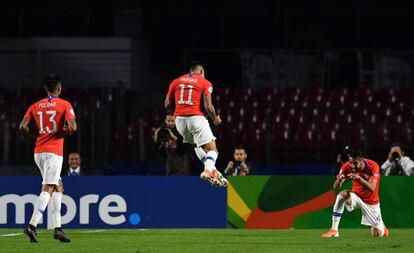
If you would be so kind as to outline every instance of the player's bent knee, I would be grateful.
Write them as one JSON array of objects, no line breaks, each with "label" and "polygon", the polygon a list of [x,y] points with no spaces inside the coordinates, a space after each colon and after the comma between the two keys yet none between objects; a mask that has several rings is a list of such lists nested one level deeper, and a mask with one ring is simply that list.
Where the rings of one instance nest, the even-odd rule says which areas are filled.
[{"label": "player's bent knee", "polygon": [[47,193],[52,194],[54,190],[55,186],[55,185],[48,184],[44,184],[42,187],[42,191],[49,192]]},{"label": "player's bent knee", "polygon": [[54,191],[57,192],[63,193],[64,189],[63,186],[59,185],[55,186],[55,187]]},{"label": "player's bent knee", "polygon": [[339,193],[344,199],[346,199],[350,198],[350,191],[348,190],[344,190]]},{"label": "player's bent knee", "polygon": [[55,188],[57,192],[63,193],[64,191],[63,183],[62,180],[59,180],[58,185],[57,184]]}]

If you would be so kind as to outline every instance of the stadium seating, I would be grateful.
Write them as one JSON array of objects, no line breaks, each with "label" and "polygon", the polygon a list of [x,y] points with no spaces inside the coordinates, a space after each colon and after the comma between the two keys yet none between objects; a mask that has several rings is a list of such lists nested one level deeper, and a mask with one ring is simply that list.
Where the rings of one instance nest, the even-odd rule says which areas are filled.
[{"label": "stadium seating", "polygon": [[321,151],[326,152],[331,152],[336,149],[341,142],[340,139],[341,137],[339,128],[339,124],[335,123],[334,124],[330,124],[322,125],[319,129],[319,147]]},{"label": "stadium seating", "polygon": [[318,87],[314,87],[309,89],[307,95],[307,99],[304,101],[307,103],[305,103],[307,107],[316,108],[314,107],[319,107],[325,98],[325,96],[323,88]]},{"label": "stadium seating", "polygon": [[356,89],[354,93],[354,101],[357,101],[362,107],[369,106],[373,101],[373,95],[371,89],[364,87],[360,87]]},{"label": "stadium seating", "polygon": [[[383,88],[378,90],[362,87],[352,90],[342,87],[336,87],[330,90],[319,87],[312,87],[306,90],[295,87],[283,89],[269,87],[258,90],[250,88],[241,88],[234,90],[218,86],[213,94],[214,103],[224,123],[213,131],[218,138],[220,152],[230,153],[235,144],[244,144],[250,153],[261,153],[266,148],[270,148],[271,154],[283,152],[288,153],[294,150],[300,152],[331,152],[346,143],[366,148],[370,152],[385,153],[391,142],[398,141],[410,148],[414,145],[413,127],[414,117],[414,88],[397,91],[391,88]],[[152,136],[155,129],[163,122],[165,111],[161,105],[157,107],[143,108],[135,105],[143,98],[141,94],[125,89],[113,89],[97,87],[86,89],[67,87],[63,97],[71,101],[77,113],[81,132],[80,140],[86,149],[95,138],[108,138],[108,136],[91,136],[103,125],[113,134],[109,135],[116,159],[125,160],[132,159],[140,149],[140,144],[153,145]],[[16,128],[28,105],[44,95],[41,89],[23,87],[14,89],[0,89],[0,120],[10,122],[10,128],[6,129],[4,125],[0,125],[0,140],[4,141],[4,133],[8,130],[10,147],[27,146],[31,142],[21,138]],[[139,121],[143,124],[143,138],[140,142]],[[131,148],[136,152],[128,152]]]},{"label": "stadium seating", "polygon": [[390,131],[391,140],[394,142],[402,143],[403,147],[412,147],[414,144],[413,133],[412,128],[408,122],[398,122],[400,123],[393,124],[393,128],[390,128],[391,132]]}]

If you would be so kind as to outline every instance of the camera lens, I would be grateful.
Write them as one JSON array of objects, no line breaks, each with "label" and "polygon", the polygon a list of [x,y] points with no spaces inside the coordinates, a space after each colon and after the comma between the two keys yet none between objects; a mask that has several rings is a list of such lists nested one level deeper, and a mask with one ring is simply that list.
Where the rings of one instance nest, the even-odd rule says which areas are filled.
[{"label": "camera lens", "polygon": [[398,152],[393,152],[392,155],[392,160],[394,161],[398,161],[400,158],[400,156]]}]

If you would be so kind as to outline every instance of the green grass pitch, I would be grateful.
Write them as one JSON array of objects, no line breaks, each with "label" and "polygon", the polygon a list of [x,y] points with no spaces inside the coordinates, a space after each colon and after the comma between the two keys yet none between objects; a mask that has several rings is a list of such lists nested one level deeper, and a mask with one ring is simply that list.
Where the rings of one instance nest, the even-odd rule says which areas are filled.
[{"label": "green grass pitch", "polygon": [[266,230],[202,229],[161,229],[139,230],[102,230],[80,229],[65,229],[66,233],[73,241],[68,244],[60,243],[52,238],[52,230],[38,230],[40,243],[36,244],[30,243],[28,238],[22,234],[22,229],[0,229],[0,252],[15,253],[37,252],[46,253],[50,252],[57,253],[73,252],[104,253],[108,252],[112,253],[125,252],[133,253],[160,252],[178,252],[183,253],[204,252],[208,253],[219,252],[233,252],[237,253],[252,252],[310,252],[314,253],[325,252],[414,252],[414,229],[390,229],[391,236],[387,238],[371,238],[369,229],[340,229],[340,238],[320,238],[320,235],[327,230],[312,229],[308,230],[303,229],[295,230]]}]

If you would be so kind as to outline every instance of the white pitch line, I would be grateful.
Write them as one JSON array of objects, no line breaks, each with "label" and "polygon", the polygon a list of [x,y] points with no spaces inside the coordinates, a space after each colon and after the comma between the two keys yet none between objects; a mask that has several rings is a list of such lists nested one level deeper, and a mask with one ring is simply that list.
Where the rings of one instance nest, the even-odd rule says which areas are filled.
[{"label": "white pitch line", "polygon": [[9,237],[16,236],[24,234],[25,233],[13,233],[9,234],[6,234],[0,235],[2,237]]},{"label": "white pitch line", "polygon": [[80,233],[94,233],[103,232],[107,230],[93,230],[91,231],[83,231]]}]

